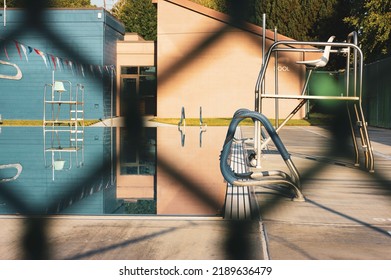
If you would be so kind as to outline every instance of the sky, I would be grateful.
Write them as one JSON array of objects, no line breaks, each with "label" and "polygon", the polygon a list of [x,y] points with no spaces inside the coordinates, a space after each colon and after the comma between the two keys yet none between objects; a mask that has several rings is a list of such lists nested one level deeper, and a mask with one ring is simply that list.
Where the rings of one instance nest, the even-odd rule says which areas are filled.
[{"label": "sky", "polygon": [[[104,0],[91,0],[91,4],[94,5],[98,6],[99,7],[103,7],[104,5]],[[115,2],[117,2],[117,0],[106,0],[106,9],[109,10],[111,9]]]}]

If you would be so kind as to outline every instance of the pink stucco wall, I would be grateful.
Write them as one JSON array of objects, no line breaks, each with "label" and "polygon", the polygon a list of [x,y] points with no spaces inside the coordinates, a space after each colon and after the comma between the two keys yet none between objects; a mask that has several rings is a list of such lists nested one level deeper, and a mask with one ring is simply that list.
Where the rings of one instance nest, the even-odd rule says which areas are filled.
[{"label": "pink stucco wall", "polygon": [[[226,127],[218,127],[208,128],[201,136],[199,127],[183,127],[185,138],[181,143],[181,135],[177,129],[170,127],[159,127],[157,133],[157,145],[158,149],[157,158],[157,184],[156,188],[157,208],[157,214],[166,215],[217,215],[222,213],[224,204],[226,185],[219,168],[219,157],[222,146],[216,143],[223,143],[226,135]],[[200,136],[201,140],[202,145],[200,145]]]},{"label": "pink stucco wall", "polygon": [[127,76],[121,74],[121,66],[155,66],[155,45],[154,41],[146,41],[140,36],[136,33],[126,33],[123,41],[117,41],[117,53],[116,86],[116,114],[114,115],[120,116],[121,114],[120,110],[121,88],[121,79]]},{"label": "pink stucco wall", "polygon": [[[261,65],[262,53],[262,29],[254,25],[248,24],[240,28],[232,26],[228,22],[229,18],[225,15],[185,0],[158,0],[158,10],[157,72],[158,72],[157,117],[179,117],[183,106],[186,111],[186,117],[198,117],[200,106],[203,111],[203,117],[230,117],[238,108],[245,108],[254,109],[254,88]],[[295,61],[302,59],[301,55],[297,53],[286,53],[279,56],[279,84],[278,89],[281,94],[299,94],[304,83],[305,67],[296,65]],[[274,93],[274,60],[272,60],[268,69],[266,85],[266,93]],[[280,101],[280,118],[289,113],[298,101],[292,100]],[[274,100],[265,100],[262,112],[270,118],[274,118]],[[266,50],[273,42],[273,33],[267,30]],[[303,117],[304,113],[300,111],[296,117]],[[279,39],[288,39],[280,35]]]}]

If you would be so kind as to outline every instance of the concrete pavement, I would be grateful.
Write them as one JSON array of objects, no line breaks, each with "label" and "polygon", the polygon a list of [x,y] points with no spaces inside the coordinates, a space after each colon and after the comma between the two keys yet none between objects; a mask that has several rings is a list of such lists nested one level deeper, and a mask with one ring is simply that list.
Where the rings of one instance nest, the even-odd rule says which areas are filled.
[{"label": "concrete pavement", "polygon": [[[201,259],[228,259],[235,258],[304,260],[309,259],[376,259],[391,259],[391,173],[391,130],[370,128],[370,133],[375,155],[375,173],[372,174],[353,166],[351,159],[330,155],[328,149],[332,140],[329,131],[320,127],[287,127],[281,130],[280,135],[301,175],[303,191],[307,202],[296,202],[291,200],[290,193],[276,188],[264,187],[256,187],[255,193],[259,206],[261,220],[241,222],[227,220],[217,217],[193,217],[87,216],[55,216],[46,218],[48,223],[47,234],[51,258],[58,259]],[[19,216],[0,216],[0,259],[19,259],[23,257],[21,243],[25,219]],[[263,155],[262,165],[265,170],[274,169],[285,169],[284,164],[271,145],[269,152]],[[246,137],[251,136],[252,128],[241,127],[242,135]]]},{"label": "concrete pavement", "polygon": [[[47,224],[46,230],[50,259],[73,260],[219,260],[243,258],[248,259],[263,259],[260,239],[258,222],[240,222],[240,226],[246,230],[245,240],[238,232],[238,222],[231,222],[218,217],[158,217],[82,216],[56,216],[44,218]],[[0,234],[0,259],[23,259],[22,241],[24,226],[26,221],[24,218],[12,216],[1,216],[0,221],[1,225]]]},{"label": "concrete pavement", "polygon": [[[307,202],[295,202],[291,200],[289,192],[273,188],[256,187],[255,191],[259,205],[263,227],[266,233],[268,250],[270,259],[338,259],[376,259],[391,259],[391,157],[391,130],[373,128],[369,130],[375,154],[375,173],[370,173],[353,166],[352,159],[331,154],[333,146],[330,132],[326,128],[316,127],[286,127],[281,130],[280,135],[302,177],[302,188]],[[285,167],[278,153],[269,152],[265,154],[262,160],[262,167],[266,170]],[[246,134],[251,133],[251,128]]]}]

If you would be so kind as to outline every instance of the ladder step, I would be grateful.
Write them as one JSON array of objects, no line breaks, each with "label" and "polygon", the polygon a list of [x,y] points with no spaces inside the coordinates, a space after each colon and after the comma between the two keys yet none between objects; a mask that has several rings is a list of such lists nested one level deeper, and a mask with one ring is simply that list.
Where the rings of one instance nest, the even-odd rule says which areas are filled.
[{"label": "ladder step", "polygon": [[75,141],[79,142],[83,142],[85,140],[83,139],[79,139],[71,138],[70,141],[75,142]]},{"label": "ladder step", "polygon": [[84,131],[80,130],[74,131],[76,130],[72,130],[71,132],[72,134],[79,133],[84,133]]},{"label": "ladder step", "polygon": [[76,113],[74,112],[82,113],[85,111],[83,110],[70,110],[71,113]]},{"label": "ladder step", "polygon": [[76,120],[83,120],[83,118],[71,118],[71,120],[75,121]]}]

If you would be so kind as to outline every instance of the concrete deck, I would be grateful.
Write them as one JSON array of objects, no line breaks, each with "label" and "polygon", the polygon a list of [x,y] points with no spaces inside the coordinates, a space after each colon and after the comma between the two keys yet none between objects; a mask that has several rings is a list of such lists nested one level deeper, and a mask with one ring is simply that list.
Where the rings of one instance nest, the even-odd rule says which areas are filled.
[{"label": "concrete deck", "polygon": [[[196,217],[98,217],[62,216],[48,217],[47,235],[51,259],[149,259],[153,260],[168,259],[229,259],[233,258],[270,259],[354,259],[391,259],[391,172],[391,130],[369,129],[376,158],[374,175],[352,166],[350,159],[334,158],[324,154],[332,140],[326,129],[318,127],[287,127],[282,129],[280,135],[301,175],[306,202],[295,202],[290,199],[290,192],[282,192],[274,188],[256,187],[255,192],[262,220],[239,222],[220,218]],[[25,219],[18,216],[0,216],[0,259],[23,259],[23,252],[20,247]],[[284,164],[271,146],[269,152],[265,154],[262,163],[264,169],[284,169]],[[243,137],[251,136],[253,130],[243,126],[242,133]],[[244,255],[236,254],[245,248],[250,249]]]},{"label": "concrete deck", "polygon": [[[47,224],[46,231],[48,242],[49,255],[50,259],[71,260],[215,260],[236,259],[238,247],[244,250],[243,243],[248,249],[245,259],[262,259],[262,249],[260,241],[259,226],[257,222],[244,222],[239,224],[246,229],[246,238],[241,246],[235,246],[241,240],[236,240],[238,224],[221,218],[195,217],[126,217],[57,216],[45,218]],[[0,259],[23,259],[24,255],[22,247],[23,232],[26,219],[13,216],[1,216],[0,221],[1,225],[0,232]]]},{"label": "concrete deck", "polygon": [[[390,171],[391,163],[391,130],[371,128],[369,130],[375,155],[375,173],[370,173],[353,166],[351,158],[346,158],[330,155],[329,150],[332,145],[332,139],[328,130],[318,127],[286,127],[281,130],[280,135],[302,177],[302,188],[307,202],[295,202],[291,200],[289,191],[281,191],[276,188],[267,188],[257,187],[255,191],[260,209],[262,222],[267,238],[266,242],[270,259],[323,259],[351,259],[355,260],[362,259],[391,259],[391,175]],[[263,156],[262,163],[262,168],[267,170],[276,169],[288,171],[280,157],[272,146],[270,151]],[[251,135],[252,129],[244,128],[243,132],[246,136]]]},{"label": "concrete deck", "polygon": [[[124,127],[125,125],[125,121],[123,117],[113,117],[112,119],[110,118],[102,120],[99,122],[92,125],[90,126],[93,127],[111,127],[109,126],[118,127]],[[173,126],[173,125],[155,122],[150,120],[153,119],[153,116],[146,116],[143,118],[144,126],[147,127],[167,126]]]}]

